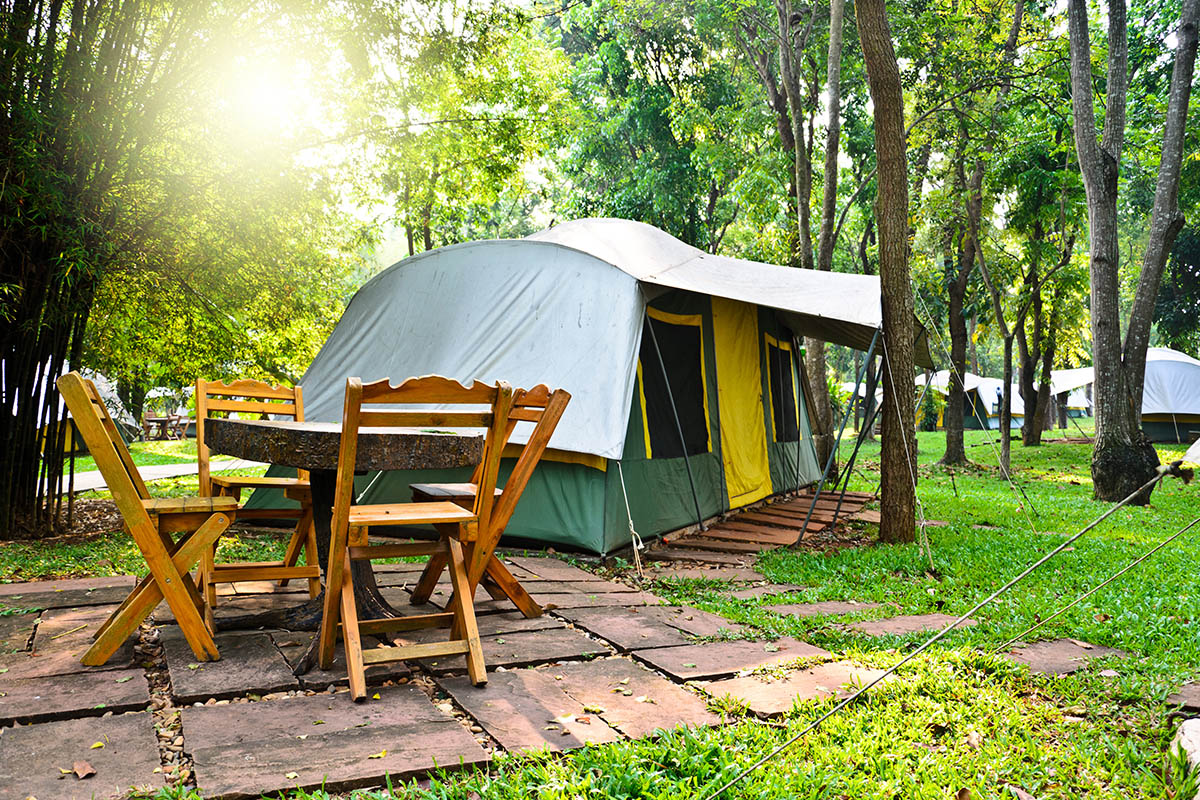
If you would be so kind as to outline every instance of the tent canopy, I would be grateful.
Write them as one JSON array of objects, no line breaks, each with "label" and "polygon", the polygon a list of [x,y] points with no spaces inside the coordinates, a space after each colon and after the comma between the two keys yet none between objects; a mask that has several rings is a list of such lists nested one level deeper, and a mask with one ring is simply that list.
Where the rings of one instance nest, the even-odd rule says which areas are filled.
[{"label": "tent canopy", "polygon": [[1168,348],[1155,347],[1148,348],[1142,408],[1142,415],[1166,414],[1173,415],[1200,415],[1200,360]]},{"label": "tent canopy", "polygon": [[[587,253],[623,271],[649,288],[678,289],[775,308],[787,326],[799,334],[866,351],[883,323],[879,277],[800,269],[705,253],[648,224],[613,218],[592,218],[569,222],[531,235],[526,241],[552,242]],[[915,353],[918,364],[933,368],[925,329],[914,319],[917,335]]]},{"label": "tent canopy", "polygon": [[[751,303],[773,310],[791,330],[866,349],[881,322],[879,278],[810,271],[709,256],[648,225],[623,220],[590,219],[567,223],[524,239],[468,242],[412,256],[381,272],[359,290],[303,378],[307,419],[332,422],[341,418],[346,375],[360,376],[363,380],[436,373],[461,380],[506,381],[523,387],[543,383],[568,390],[573,398],[549,443],[553,449],[617,459],[623,455],[647,301],[672,289]],[[517,428],[512,441],[524,442],[529,431]]]}]

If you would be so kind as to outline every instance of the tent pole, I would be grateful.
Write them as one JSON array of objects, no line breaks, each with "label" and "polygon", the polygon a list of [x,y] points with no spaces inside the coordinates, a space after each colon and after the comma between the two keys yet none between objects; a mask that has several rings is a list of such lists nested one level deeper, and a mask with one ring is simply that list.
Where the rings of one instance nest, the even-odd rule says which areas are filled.
[{"label": "tent pole", "polygon": [[[831,447],[830,453],[810,506],[801,529],[801,537],[806,532],[817,502],[836,457],[839,443],[854,407],[853,402],[849,402],[836,438]],[[861,369],[857,373],[852,398],[856,399],[858,391],[865,373],[867,364],[873,356],[876,345],[882,332],[882,327],[876,329]]]},{"label": "tent pole", "polygon": [[831,527],[836,524],[844,498],[844,496],[857,454],[869,431],[873,428],[882,407],[882,403],[875,406],[869,419],[860,431],[854,448],[847,462],[845,473],[845,479],[832,522]]},{"label": "tent pole", "polygon": [[[695,507],[698,527],[702,531],[706,530],[703,524],[703,517],[700,507],[697,490],[684,436],[662,354],[648,314],[648,306],[646,304],[644,314],[644,323],[650,334],[663,377],[677,430],[680,440],[687,473]],[[702,390],[707,392],[708,386],[703,386]]]},{"label": "tent pole", "polygon": [[796,491],[799,492],[801,477],[799,465],[801,450],[801,437],[799,427],[799,400],[803,393],[803,387],[799,384],[803,379],[800,364],[800,349],[798,337],[793,332],[791,336],[795,376],[793,390],[796,395],[796,412],[797,416],[796,423],[797,430],[796,435],[795,465],[796,477]]}]

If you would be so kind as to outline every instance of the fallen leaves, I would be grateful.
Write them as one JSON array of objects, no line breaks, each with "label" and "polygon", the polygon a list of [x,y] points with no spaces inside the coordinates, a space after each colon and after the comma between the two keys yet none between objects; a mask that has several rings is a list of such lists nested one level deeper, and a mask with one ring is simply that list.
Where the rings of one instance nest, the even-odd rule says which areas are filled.
[{"label": "fallen leaves", "polygon": [[73,763],[72,770],[78,779],[82,780],[96,774],[96,770],[89,762],[81,760]]},{"label": "fallen leaves", "polygon": [[374,754],[368,756],[369,759],[381,759],[387,756],[387,750],[385,749],[378,753]]}]

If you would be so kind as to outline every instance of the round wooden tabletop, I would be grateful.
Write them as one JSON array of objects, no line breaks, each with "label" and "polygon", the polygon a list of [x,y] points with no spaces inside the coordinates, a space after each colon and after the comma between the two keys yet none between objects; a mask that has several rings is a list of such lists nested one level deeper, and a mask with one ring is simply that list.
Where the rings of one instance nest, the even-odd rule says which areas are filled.
[{"label": "round wooden tabletop", "polygon": [[[340,423],[223,419],[205,419],[204,428],[205,442],[212,452],[278,465],[310,470],[337,470],[341,431]],[[359,431],[356,471],[446,468],[475,465],[481,459],[484,439],[482,433],[460,433],[412,428],[364,428]]]}]

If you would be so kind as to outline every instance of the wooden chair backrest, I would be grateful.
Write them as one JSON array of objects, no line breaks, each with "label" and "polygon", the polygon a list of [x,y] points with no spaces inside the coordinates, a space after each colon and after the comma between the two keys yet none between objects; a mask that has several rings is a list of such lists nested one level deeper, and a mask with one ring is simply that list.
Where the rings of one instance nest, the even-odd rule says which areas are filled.
[{"label": "wooden chair backrest", "polygon": [[[335,525],[346,519],[353,500],[353,481],[356,464],[358,430],[365,427],[442,427],[486,429],[483,453],[477,469],[479,487],[472,510],[477,518],[480,531],[487,530],[494,503],[494,492],[513,399],[513,389],[502,381],[490,386],[477,381],[468,386],[440,376],[408,378],[395,387],[386,379],[364,385],[358,377],[347,378],[339,456],[334,515]],[[487,411],[421,410],[368,410],[363,406],[386,405],[486,406]]]},{"label": "wooden chair backrest", "polygon": [[58,389],[74,420],[75,425],[87,446],[112,495],[128,527],[132,530],[140,526],[140,532],[157,531],[141,501],[151,497],[121,437],[118,430],[94,384],[75,372],[70,372],[57,379]]},{"label": "wooden chair backrest", "polygon": [[[235,414],[252,415],[256,418],[262,418],[268,415],[290,417],[299,422],[304,422],[303,394],[301,386],[287,387],[250,379],[240,379],[229,383],[197,379],[195,392],[196,404],[196,433],[198,457],[200,495],[212,496],[210,469],[210,451],[205,441],[204,430],[205,422],[213,412]],[[307,479],[307,471],[300,470],[297,477]]]},{"label": "wooden chair backrest", "polygon": [[533,422],[534,426],[513,467],[490,519],[490,532],[497,539],[508,523],[536,465],[540,460],[557,425],[571,397],[565,389],[550,390],[544,383],[529,389],[516,389],[503,440],[506,444],[520,421]]}]

